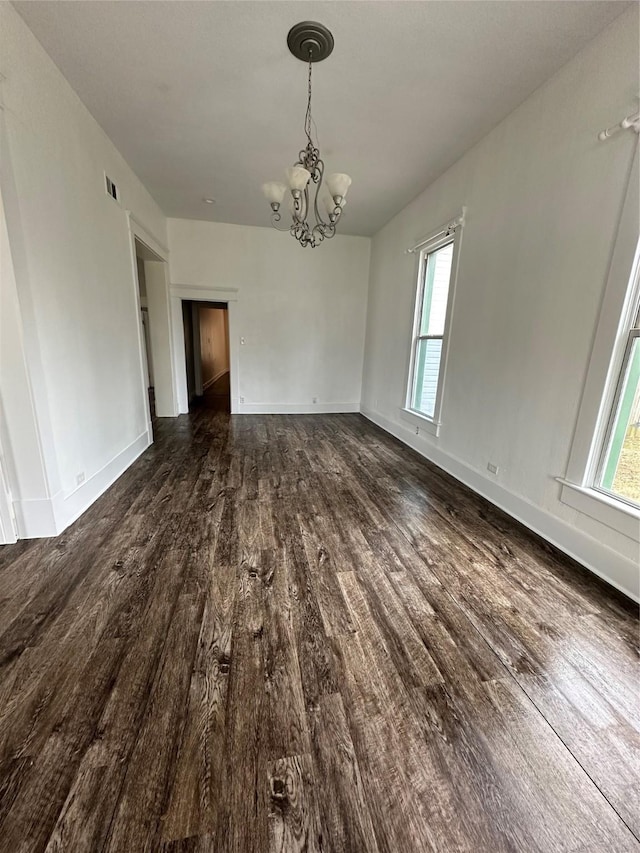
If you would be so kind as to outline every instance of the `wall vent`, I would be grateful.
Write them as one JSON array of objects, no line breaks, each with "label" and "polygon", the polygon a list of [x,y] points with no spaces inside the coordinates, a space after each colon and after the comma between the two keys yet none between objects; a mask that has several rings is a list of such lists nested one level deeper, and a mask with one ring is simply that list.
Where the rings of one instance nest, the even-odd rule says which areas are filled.
[{"label": "wall vent", "polygon": [[115,201],[119,202],[119,195],[118,190],[116,184],[105,174],[106,190],[108,195],[110,195]]}]

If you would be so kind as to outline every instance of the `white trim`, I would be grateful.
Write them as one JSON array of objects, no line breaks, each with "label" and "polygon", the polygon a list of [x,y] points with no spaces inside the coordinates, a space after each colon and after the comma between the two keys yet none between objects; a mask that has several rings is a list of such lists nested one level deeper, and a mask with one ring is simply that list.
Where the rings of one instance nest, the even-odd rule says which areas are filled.
[{"label": "white trim", "polygon": [[239,301],[239,292],[237,288],[229,288],[213,287],[206,285],[193,285],[179,284],[171,283],[170,288],[171,296],[186,300],[221,302]]},{"label": "white trim", "polygon": [[637,143],[634,147],[627,189],[617,229],[609,271],[591,354],[565,476],[559,479],[563,486],[560,497],[561,501],[612,528],[629,536],[629,517],[619,502],[608,503],[602,494],[592,489],[611,417],[630,327],[640,293],[633,293],[629,285],[640,259],[640,244],[637,239],[640,228],[640,169]]},{"label": "white trim", "polygon": [[562,502],[608,526],[636,542],[640,542],[640,510],[624,503],[598,490],[572,483],[562,478],[555,478],[562,486],[560,497]]},{"label": "white trim", "polygon": [[440,432],[441,422],[435,421],[427,416],[409,408],[403,407],[399,407],[400,417],[408,423],[411,423],[417,431],[417,435],[421,429],[437,438]]},{"label": "white trim", "polygon": [[48,500],[27,500],[14,502],[18,523],[19,534],[21,538],[39,538],[55,536],[62,532],[91,506],[133,463],[152,443],[149,433],[145,431],[79,487],[68,493],[59,492]]},{"label": "white trim", "polygon": [[231,415],[241,412],[239,370],[240,360],[238,318],[237,314],[240,295],[238,288],[223,288],[200,285],[170,284],[174,353],[173,369],[178,389],[178,414],[189,413],[188,402],[185,356],[184,333],[182,319],[182,300],[190,300],[210,302],[227,302],[229,343],[230,401]]},{"label": "white trim", "polygon": [[0,546],[17,542],[17,536],[13,513],[13,509],[12,505],[9,505],[10,512],[6,512],[7,506],[3,507],[3,511],[0,517]]},{"label": "white trim", "polygon": [[455,220],[456,226],[453,230],[449,230],[453,223],[441,227],[421,243],[415,275],[416,288],[413,309],[413,323],[411,329],[411,340],[405,386],[404,410],[413,413],[412,404],[415,364],[418,348],[417,343],[420,328],[426,278],[426,262],[429,254],[446,245],[453,244],[453,249],[443,333],[433,418],[426,419],[436,425],[436,430],[426,430],[437,436],[442,419],[442,410],[452,327],[463,227],[467,208],[464,206],[460,218]]},{"label": "white trim", "polygon": [[150,248],[154,252],[159,255],[162,260],[168,261],[170,253],[168,247],[161,243],[130,210],[126,210],[126,214],[129,220],[130,230],[135,231],[138,238]]},{"label": "white trim", "polygon": [[5,474],[3,453],[0,447],[0,544],[11,544],[17,542],[17,530],[15,513],[13,505],[13,501],[7,478]]},{"label": "white trim", "polygon": [[[148,384],[148,370],[145,338],[140,319],[143,305],[140,293],[138,274],[137,252],[135,243],[137,239],[158,255],[159,259],[167,263],[168,259],[168,250],[153,237],[133,214],[129,209],[126,213],[128,221],[130,240],[130,252],[132,268],[132,279],[138,341],[138,349],[140,369],[140,391],[146,416],[148,434],[152,443],[153,434]],[[145,296],[144,307],[148,313],[148,301]],[[147,320],[149,316],[147,312]]]},{"label": "white trim", "polygon": [[[139,319],[141,306],[137,275],[137,256],[135,238],[149,249],[157,258],[143,258],[144,263],[162,263],[164,280],[163,289],[163,298],[166,302],[161,313],[163,316],[166,308],[167,328],[164,327],[164,316],[154,318],[152,310],[149,315],[149,327],[153,361],[154,340],[166,333],[170,368],[170,386],[165,387],[165,380],[161,378],[164,372],[160,367],[164,359],[159,357],[154,365],[154,379],[156,394],[156,416],[161,417],[175,417],[180,414],[178,396],[177,378],[174,367],[175,359],[171,306],[169,271],[169,249],[160,242],[135,216],[131,211],[126,210],[130,229],[136,312]],[[147,413],[147,422],[149,433],[153,435],[147,385],[145,341],[142,334],[141,324],[138,318],[137,324],[139,340],[142,392]],[[158,345],[159,355],[164,356],[164,347]],[[147,276],[149,271],[145,268]]]},{"label": "white trim", "polygon": [[56,521],[60,532],[72,523],[94,503],[133,463],[152,443],[149,433],[145,431],[104,466],[80,486],[71,492],[63,495],[59,493],[53,499]]},{"label": "white trim", "polygon": [[286,404],[280,403],[238,403],[237,414],[315,414],[338,413],[355,413],[360,411],[360,404],[356,402],[337,403],[309,403]]},{"label": "white trim", "polygon": [[[170,400],[165,400],[163,405],[160,390],[162,386],[160,364],[160,359],[154,356],[153,341],[154,318],[152,309],[149,314],[153,363],[154,367],[155,410],[156,417],[175,417],[180,414],[178,399],[178,382],[175,368],[176,358],[180,356],[175,349],[172,310],[172,298],[170,294],[169,267],[165,260],[162,264],[162,276],[163,280],[162,295],[163,302],[162,321],[163,332],[167,335],[166,340],[168,351],[170,378]],[[153,267],[147,267],[146,265],[157,263],[145,261],[145,273],[148,294],[150,277],[153,273]],[[166,316],[166,326],[163,324]],[[163,348],[158,347],[162,353]]]},{"label": "white trim", "polygon": [[631,323],[627,319],[632,310],[629,283],[636,258],[640,220],[638,205],[638,185],[640,178],[638,148],[636,144],[625,202],[621,215],[605,291],[591,354],[583,393],[565,476],[566,481],[583,486],[592,481],[609,418],[626,343],[626,333],[623,347],[616,346],[622,331]]},{"label": "white trim", "polygon": [[[175,295],[171,295],[171,326],[174,345],[175,361],[172,368],[176,376],[176,382],[178,414],[187,414],[189,410],[189,400],[185,356],[185,345],[182,306],[182,300]],[[181,360],[179,354],[183,354]]]},{"label": "white trim", "polygon": [[496,482],[488,480],[485,476],[462,461],[412,433],[407,429],[364,407],[360,410],[364,416],[438,466],[536,533],[599,577],[635,601],[640,601],[640,579],[637,563],[613,550],[572,525],[506,489]]},{"label": "white trim", "polygon": [[[613,392],[612,401],[609,410],[609,415],[602,436],[597,455],[594,456],[588,481],[596,489],[607,490],[603,483],[608,467],[621,411],[622,402],[627,391],[627,384],[629,380],[631,368],[635,361],[634,344],[640,345],[640,330],[635,324],[640,308],[640,240],[639,240],[634,273],[634,284],[631,290],[634,296],[635,308],[632,321],[635,325],[625,332],[620,343],[624,343],[624,347],[622,361]],[[619,464],[623,447],[621,445],[616,462],[616,471]],[[615,474],[608,487],[612,493]],[[625,434],[630,425],[628,421],[625,425]]]},{"label": "white trim", "polygon": [[18,499],[13,502],[18,531],[19,539],[43,538],[56,536],[59,532],[56,522],[53,499],[48,497],[42,499],[24,500]]}]

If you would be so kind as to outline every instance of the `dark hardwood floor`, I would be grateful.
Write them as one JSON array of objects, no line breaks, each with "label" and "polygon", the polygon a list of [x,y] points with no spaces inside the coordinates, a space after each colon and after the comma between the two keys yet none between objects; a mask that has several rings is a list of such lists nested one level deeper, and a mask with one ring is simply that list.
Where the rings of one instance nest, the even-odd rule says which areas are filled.
[{"label": "dark hardwood floor", "polygon": [[25,542],[0,549],[0,851],[150,851],[400,853],[431,851],[640,851],[637,608],[359,415],[233,417],[203,408],[194,414],[156,423],[156,443],[82,518],[57,539]]},{"label": "dark hardwood floor", "polygon": [[231,408],[230,403],[231,392],[230,391],[230,373],[227,371],[219,377],[205,390],[202,396],[194,398],[190,408],[192,412],[196,412],[199,408],[203,407],[217,411],[229,413]]}]

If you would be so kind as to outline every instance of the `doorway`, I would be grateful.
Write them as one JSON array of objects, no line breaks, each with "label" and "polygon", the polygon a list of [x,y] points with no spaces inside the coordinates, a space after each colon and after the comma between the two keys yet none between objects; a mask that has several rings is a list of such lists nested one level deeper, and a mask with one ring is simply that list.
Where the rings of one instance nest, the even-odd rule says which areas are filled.
[{"label": "doorway", "polygon": [[177,398],[173,365],[173,350],[167,264],[165,259],[134,233],[135,267],[138,292],[141,362],[145,395],[149,400],[149,428],[151,428],[151,417],[174,417],[177,413]]},{"label": "doorway", "polygon": [[144,374],[147,390],[151,415],[155,416],[155,400],[153,370],[153,360],[151,346],[148,303],[144,257],[145,247],[136,238],[135,242],[136,254],[136,267],[140,306],[140,318],[142,339],[143,345],[142,349]]},{"label": "doorway", "polygon": [[182,316],[184,336],[187,389],[190,410],[203,407],[217,411],[231,412],[231,408],[228,304],[223,302],[210,302],[191,300],[182,300]]}]

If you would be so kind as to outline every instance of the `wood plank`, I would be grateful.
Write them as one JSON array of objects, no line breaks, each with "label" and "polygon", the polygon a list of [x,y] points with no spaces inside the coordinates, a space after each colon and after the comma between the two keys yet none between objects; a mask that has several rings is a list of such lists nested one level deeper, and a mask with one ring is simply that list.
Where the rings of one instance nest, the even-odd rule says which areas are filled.
[{"label": "wood plank", "polygon": [[321,811],[325,837],[334,849],[347,853],[377,853],[378,849],[373,822],[367,801],[359,765],[348,724],[341,696],[337,693],[320,697],[310,716],[312,730],[313,752],[317,769],[317,778],[321,780],[320,791]]},{"label": "wood plank", "polygon": [[[219,547],[218,529],[211,529],[208,538],[211,554],[208,558],[205,542],[200,549],[205,593],[204,609],[189,692],[188,704],[181,742],[179,747],[169,803],[163,819],[162,836],[167,842],[215,833],[218,815],[219,792],[223,781],[223,761],[226,730],[226,704],[232,653],[233,614],[237,588],[235,563],[227,559],[227,548]],[[211,522],[215,527],[223,513],[222,506]]]},{"label": "wood plank", "polygon": [[155,444],[59,539],[5,546],[0,553],[0,851],[143,850],[243,853],[314,850],[341,853],[397,853],[401,851],[640,851],[640,740],[637,608],[424,459],[357,415],[235,417],[205,408],[179,419],[157,421]]},{"label": "wood plank", "polygon": [[316,800],[316,785],[313,777],[311,756],[307,755],[295,755],[279,759],[269,766],[269,782],[271,799],[269,817],[269,850],[273,853],[319,853],[326,849],[320,825],[320,817]]}]

